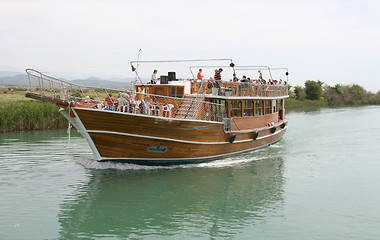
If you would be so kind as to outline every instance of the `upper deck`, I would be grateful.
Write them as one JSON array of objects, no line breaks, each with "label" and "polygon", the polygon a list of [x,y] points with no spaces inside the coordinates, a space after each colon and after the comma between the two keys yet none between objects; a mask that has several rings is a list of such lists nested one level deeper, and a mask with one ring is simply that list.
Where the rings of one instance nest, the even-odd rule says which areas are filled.
[{"label": "upper deck", "polygon": [[196,97],[201,95],[207,98],[224,99],[279,99],[288,97],[288,86],[286,85],[259,84],[253,83],[231,82],[210,80],[206,80],[199,82],[193,79],[188,79],[186,80],[178,80],[173,83],[169,82],[168,84],[135,84],[136,91],[144,85],[147,93],[157,95],[182,98],[189,97]]},{"label": "upper deck", "polygon": [[[201,95],[207,98],[226,99],[242,98],[243,99],[279,99],[288,97],[288,68],[271,68],[267,66],[236,66],[231,59],[206,59],[202,60],[189,60],[167,61],[131,61],[132,71],[136,72],[135,89],[137,92],[143,84],[147,93],[158,95],[183,98],[186,97],[198,97]],[[153,64],[154,67],[160,66],[160,74],[158,77],[158,69],[154,70],[150,82],[146,77],[149,72],[140,73],[139,65],[143,63],[146,64]],[[223,61],[229,61],[230,65],[205,65],[189,66],[190,73],[191,77],[184,71],[184,67],[193,62],[207,62],[210,61],[214,62]],[[185,66],[179,67],[174,67],[178,65],[185,64]],[[145,78],[140,78],[140,74],[145,76]],[[170,63],[168,68],[163,67]],[[198,73],[194,73],[194,68]],[[284,82],[281,78],[285,77]],[[178,71],[173,71],[174,68]]]}]

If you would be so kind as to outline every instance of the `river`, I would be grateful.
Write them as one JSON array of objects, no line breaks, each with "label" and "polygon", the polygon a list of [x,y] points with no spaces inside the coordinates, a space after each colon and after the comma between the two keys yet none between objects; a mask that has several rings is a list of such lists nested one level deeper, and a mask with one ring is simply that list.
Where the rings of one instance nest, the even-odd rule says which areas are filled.
[{"label": "river", "polygon": [[38,131],[0,134],[0,239],[226,239],[380,239],[380,125],[376,122],[380,117],[380,107],[367,107],[299,110],[287,113],[289,123],[287,132],[280,142],[261,150],[207,163],[164,167],[114,163],[99,163],[93,161],[93,156],[85,140],[73,129],[69,140],[66,130]]}]

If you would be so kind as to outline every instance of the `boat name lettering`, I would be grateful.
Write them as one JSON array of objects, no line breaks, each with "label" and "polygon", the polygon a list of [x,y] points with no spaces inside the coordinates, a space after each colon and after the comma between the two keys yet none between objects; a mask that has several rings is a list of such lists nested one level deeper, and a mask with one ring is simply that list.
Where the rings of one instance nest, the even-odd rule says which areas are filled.
[{"label": "boat name lettering", "polygon": [[156,153],[165,153],[167,151],[167,147],[162,147],[161,145],[157,145],[155,146],[151,146],[147,148],[148,153],[149,152]]}]

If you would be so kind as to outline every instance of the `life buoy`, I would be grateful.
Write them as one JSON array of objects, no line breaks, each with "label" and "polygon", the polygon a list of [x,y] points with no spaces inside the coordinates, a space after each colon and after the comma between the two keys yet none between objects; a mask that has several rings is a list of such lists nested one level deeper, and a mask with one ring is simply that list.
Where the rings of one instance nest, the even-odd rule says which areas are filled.
[{"label": "life buoy", "polygon": [[211,110],[211,103],[209,102],[205,102],[204,105],[205,110],[208,112]]}]

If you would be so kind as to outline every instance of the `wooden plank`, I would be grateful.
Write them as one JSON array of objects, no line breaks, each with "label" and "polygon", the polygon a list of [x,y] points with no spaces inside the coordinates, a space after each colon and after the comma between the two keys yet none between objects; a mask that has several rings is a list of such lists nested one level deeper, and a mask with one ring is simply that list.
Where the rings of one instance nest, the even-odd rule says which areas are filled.
[{"label": "wooden plank", "polygon": [[164,118],[158,118],[129,114],[120,114],[109,111],[99,111],[88,109],[75,109],[84,126],[88,130],[99,130],[135,134],[160,137],[180,139],[183,140],[211,142],[228,141],[229,136],[223,132],[223,124],[209,122],[191,121],[183,121]]},{"label": "wooden plank", "polygon": [[[243,130],[261,128],[266,127],[268,123],[274,122],[275,124],[279,122],[279,115],[276,111],[276,113],[266,115],[249,117],[235,117],[233,118],[240,130]],[[236,125],[231,123],[231,127],[232,131],[237,131],[238,129]]]},{"label": "wooden plank", "polygon": [[[196,158],[209,157],[241,151],[258,147],[269,144],[278,140],[282,137],[285,132],[284,130],[283,132],[261,140],[239,143],[217,144],[208,145],[200,144],[193,144],[181,143],[163,140],[138,138],[130,136],[118,135],[103,133],[89,133],[102,158],[130,158],[134,159],[145,158],[151,159],[162,158],[168,159],[173,158]],[[168,149],[164,152],[149,152],[147,148],[158,146]]]}]

